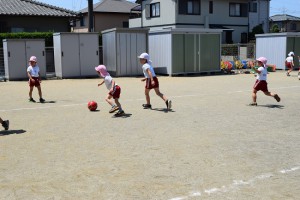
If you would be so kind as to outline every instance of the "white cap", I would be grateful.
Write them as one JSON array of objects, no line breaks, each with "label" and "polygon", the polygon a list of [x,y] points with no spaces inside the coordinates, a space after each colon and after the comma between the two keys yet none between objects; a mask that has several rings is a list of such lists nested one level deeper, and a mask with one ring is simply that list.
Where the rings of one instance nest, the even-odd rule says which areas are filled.
[{"label": "white cap", "polygon": [[291,52],[287,55],[290,56],[294,56],[294,52]]},{"label": "white cap", "polygon": [[147,59],[145,60],[149,61],[150,57],[147,53],[143,53],[139,56],[137,57],[141,59]]}]

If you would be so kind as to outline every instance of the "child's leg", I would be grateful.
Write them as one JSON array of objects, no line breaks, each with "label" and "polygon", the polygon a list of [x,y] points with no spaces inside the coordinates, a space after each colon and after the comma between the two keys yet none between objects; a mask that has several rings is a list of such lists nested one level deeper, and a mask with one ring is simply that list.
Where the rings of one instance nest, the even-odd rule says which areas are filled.
[{"label": "child's leg", "polygon": [[146,104],[150,105],[150,97],[149,92],[150,94],[150,89],[147,89],[145,88]]},{"label": "child's leg", "polygon": [[155,91],[157,95],[163,99],[165,101],[167,101],[167,97],[163,94],[160,92],[159,88],[154,88]]},{"label": "child's leg", "polygon": [[279,98],[278,94],[273,93],[269,92],[264,92],[265,95],[270,96],[275,98],[277,102],[280,102],[280,96]]},{"label": "child's leg", "polygon": [[111,107],[115,106],[111,99],[112,97],[112,96],[108,94],[106,98],[104,99],[108,102],[106,103],[109,103],[109,105],[113,106]]},{"label": "child's leg", "polygon": [[37,86],[38,91],[40,99],[42,99],[42,93],[41,86]]},{"label": "child's leg", "polygon": [[256,103],[257,97],[257,90],[253,89],[252,96],[253,103]]},{"label": "child's leg", "polygon": [[30,100],[32,98],[32,94],[34,86],[30,86],[29,94]]},{"label": "child's leg", "polygon": [[115,102],[119,109],[119,111],[122,111],[122,108],[118,98],[117,99],[116,97]]}]

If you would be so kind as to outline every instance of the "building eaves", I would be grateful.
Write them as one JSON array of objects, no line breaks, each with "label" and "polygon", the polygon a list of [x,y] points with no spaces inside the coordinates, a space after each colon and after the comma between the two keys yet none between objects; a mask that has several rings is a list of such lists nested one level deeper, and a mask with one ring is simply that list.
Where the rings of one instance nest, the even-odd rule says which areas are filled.
[{"label": "building eaves", "polygon": [[[95,4],[94,3],[93,10],[94,12],[111,13],[130,13],[132,8],[136,7],[138,4],[133,3],[125,0],[103,0],[99,2]],[[85,8],[79,11],[79,12],[83,13],[87,13],[88,12],[88,8]]]},{"label": "building eaves", "polygon": [[32,0],[0,0],[0,15],[21,16],[41,16],[62,17],[72,17],[77,15],[77,12],[76,12],[58,7]]}]

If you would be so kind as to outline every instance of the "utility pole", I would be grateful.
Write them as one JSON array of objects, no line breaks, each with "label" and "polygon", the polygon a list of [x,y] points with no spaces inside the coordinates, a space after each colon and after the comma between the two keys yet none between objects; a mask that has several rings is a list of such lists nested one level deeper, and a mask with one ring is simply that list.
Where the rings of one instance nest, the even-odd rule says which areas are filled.
[{"label": "utility pole", "polygon": [[93,18],[94,20],[93,11],[93,0],[88,0],[88,15],[89,21],[88,32],[94,32],[94,24],[93,20],[94,22]]}]

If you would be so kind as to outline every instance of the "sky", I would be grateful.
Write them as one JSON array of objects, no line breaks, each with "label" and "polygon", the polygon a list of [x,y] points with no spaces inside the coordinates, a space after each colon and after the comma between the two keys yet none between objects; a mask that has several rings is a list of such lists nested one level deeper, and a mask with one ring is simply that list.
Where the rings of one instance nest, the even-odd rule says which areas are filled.
[{"label": "sky", "polygon": [[[271,16],[277,14],[287,14],[295,16],[300,17],[300,0],[271,0],[270,13]],[[38,0],[38,1],[52,5],[64,8],[75,11],[79,11],[80,10],[87,7],[87,0]],[[93,0],[93,4],[99,2],[99,0]],[[136,1],[134,0],[128,0],[134,2]]]}]

